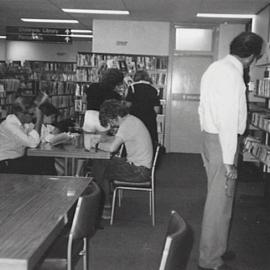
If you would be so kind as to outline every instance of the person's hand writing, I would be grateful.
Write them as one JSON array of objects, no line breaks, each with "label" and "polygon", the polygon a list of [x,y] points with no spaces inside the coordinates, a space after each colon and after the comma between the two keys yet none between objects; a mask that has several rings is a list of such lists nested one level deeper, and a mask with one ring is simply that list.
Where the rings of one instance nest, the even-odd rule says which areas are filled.
[{"label": "person's hand writing", "polygon": [[226,178],[234,180],[238,179],[237,178],[237,168],[233,165],[228,164],[224,164],[225,166],[226,172],[225,176],[226,174]]}]

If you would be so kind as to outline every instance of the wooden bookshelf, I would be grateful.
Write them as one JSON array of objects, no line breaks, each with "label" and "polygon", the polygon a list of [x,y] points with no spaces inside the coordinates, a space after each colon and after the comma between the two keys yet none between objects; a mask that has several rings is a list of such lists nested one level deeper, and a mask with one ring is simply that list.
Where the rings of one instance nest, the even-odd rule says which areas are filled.
[{"label": "wooden bookshelf", "polygon": [[[94,82],[98,82],[103,67],[120,69],[125,75],[133,76],[137,70],[142,69],[146,70],[149,74],[153,82],[154,87],[158,90],[158,93],[161,100],[161,114],[157,116],[159,142],[164,146],[166,105],[166,100],[168,68],[168,56],[159,56],[118,54],[79,52],[77,55],[77,67],[76,71],[77,79],[77,90],[82,94],[87,86]],[[83,103],[78,94],[76,99],[78,104]],[[85,108],[82,104],[74,107],[81,108]]]}]

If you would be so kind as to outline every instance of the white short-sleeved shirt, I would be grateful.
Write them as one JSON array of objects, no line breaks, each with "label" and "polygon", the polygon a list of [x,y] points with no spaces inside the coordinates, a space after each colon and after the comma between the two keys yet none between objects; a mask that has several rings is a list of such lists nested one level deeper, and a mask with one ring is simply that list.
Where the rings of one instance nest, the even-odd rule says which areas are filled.
[{"label": "white short-sleeved shirt", "polygon": [[125,144],[126,149],[127,153],[127,160],[137,166],[143,166],[151,169],[152,160],[153,156],[153,150],[151,138],[149,133],[146,127],[141,120],[136,117],[128,114],[121,124],[115,136],[121,137]]},{"label": "white short-sleeved shirt", "polygon": [[199,110],[200,121],[201,129],[209,133],[218,134],[220,141],[222,150],[223,160],[224,164],[233,164],[237,146],[237,136],[244,133],[246,126],[247,114],[246,93],[245,95],[246,87],[243,78],[243,65],[237,58],[232,55],[227,55],[226,57],[211,64],[203,75],[201,82],[201,92]]}]

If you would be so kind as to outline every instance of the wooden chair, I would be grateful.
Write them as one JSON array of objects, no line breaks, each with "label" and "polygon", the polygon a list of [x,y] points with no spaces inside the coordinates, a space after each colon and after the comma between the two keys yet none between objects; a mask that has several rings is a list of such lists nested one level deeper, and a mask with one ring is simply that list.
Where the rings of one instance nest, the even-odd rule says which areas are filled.
[{"label": "wooden chair", "polygon": [[[121,191],[125,190],[142,191],[149,192],[149,208],[150,214],[152,217],[152,225],[155,226],[155,178],[156,166],[160,150],[161,145],[157,145],[151,168],[151,176],[148,181],[144,182],[127,182],[116,180],[112,181],[113,193],[112,207],[110,223],[112,226],[114,219],[114,217],[116,200],[119,190],[121,195]],[[120,206],[120,201],[119,204]]]},{"label": "wooden chair", "polygon": [[190,253],[192,248],[193,242],[193,235],[192,231],[190,227],[186,222],[176,211],[172,211],[171,214],[167,229],[166,237],[164,243],[162,255],[159,270],[184,270],[186,269]]},{"label": "wooden chair", "polygon": [[83,269],[88,270],[89,268],[88,262],[89,248],[89,239],[95,235],[98,216],[98,213],[100,205],[100,190],[95,182],[91,182],[87,194],[83,194],[78,200],[70,230],[67,234],[63,234],[59,236],[49,249],[43,262],[38,266],[37,270],[58,270],[62,269],[73,270],[80,257],[83,256]]}]

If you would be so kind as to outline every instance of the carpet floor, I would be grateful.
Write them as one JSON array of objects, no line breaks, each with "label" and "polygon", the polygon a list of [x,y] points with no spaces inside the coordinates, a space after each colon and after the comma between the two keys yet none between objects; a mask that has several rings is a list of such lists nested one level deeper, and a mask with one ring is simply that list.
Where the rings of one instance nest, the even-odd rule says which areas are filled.
[{"label": "carpet floor", "polygon": [[[197,270],[198,248],[203,208],[206,194],[206,177],[200,155],[196,154],[187,154],[170,153],[164,154],[157,170],[156,185],[156,227],[151,227],[151,219],[148,213],[148,197],[147,193],[125,192],[121,208],[117,208],[114,223],[111,227],[105,220],[103,230],[98,230],[96,234],[90,241],[90,269],[97,270],[157,270],[160,262],[162,246],[169,216],[171,209],[176,210],[191,226],[194,232],[194,242],[187,270]],[[269,208],[264,198],[264,182],[249,175],[244,172],[238,182],[229,248],[237,253],[237,258],[230,264],[241,270],[270,270],[270,219]]]}]

